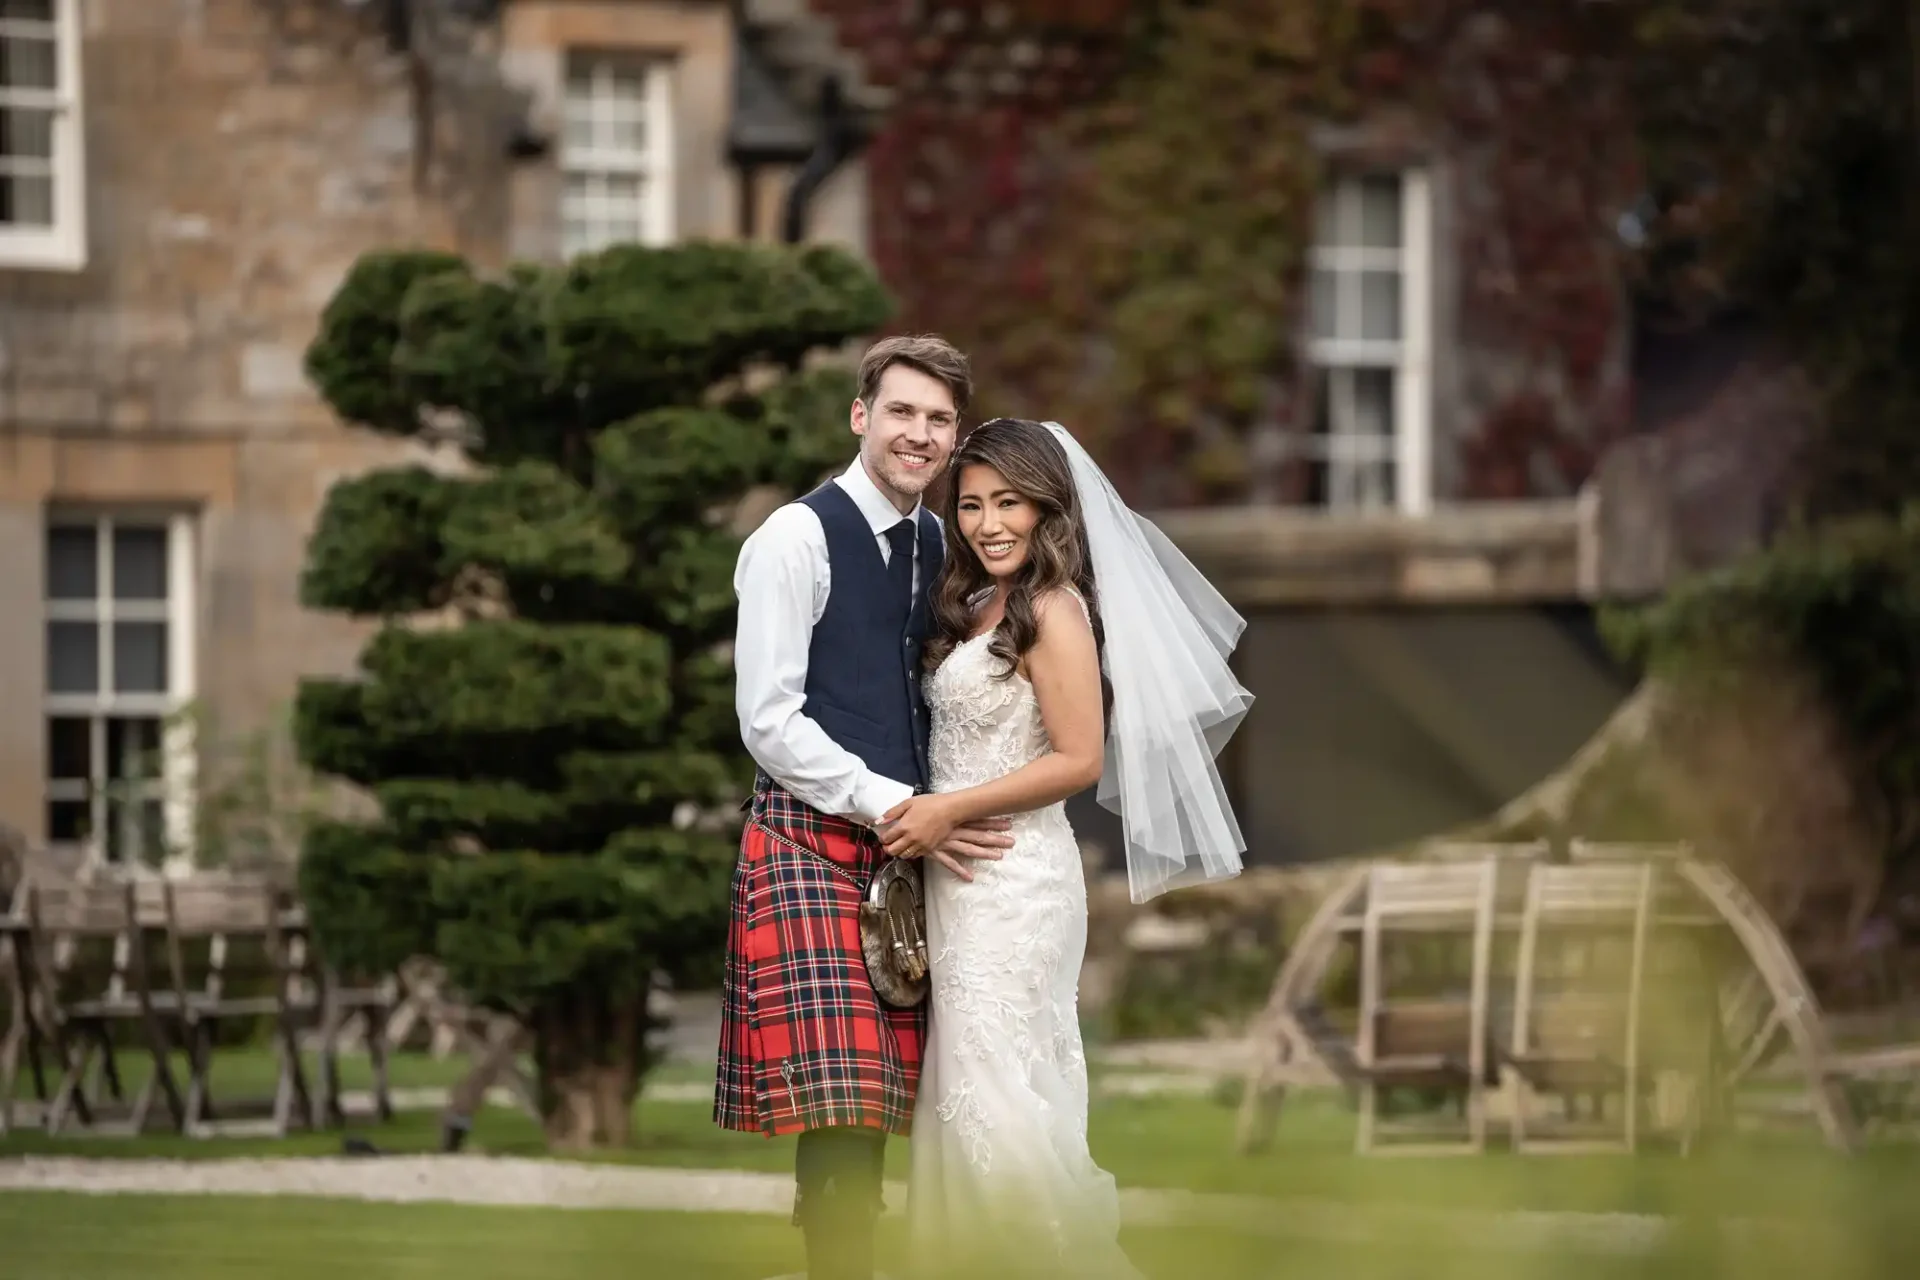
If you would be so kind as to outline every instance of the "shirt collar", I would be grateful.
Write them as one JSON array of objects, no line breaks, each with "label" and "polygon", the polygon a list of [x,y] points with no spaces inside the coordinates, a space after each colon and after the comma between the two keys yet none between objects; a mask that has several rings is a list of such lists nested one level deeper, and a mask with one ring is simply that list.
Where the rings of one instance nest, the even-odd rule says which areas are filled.
[{"label": "shirt collar", "polygon": [[856,457],[852,464],[838,479],[839,485],[852,497],[876,536],[884,534],[903,519],[917,519],[922,504],[917,502],[911,512],[903,516],[893,504],[879,489],[868,474],[860,458]]}]

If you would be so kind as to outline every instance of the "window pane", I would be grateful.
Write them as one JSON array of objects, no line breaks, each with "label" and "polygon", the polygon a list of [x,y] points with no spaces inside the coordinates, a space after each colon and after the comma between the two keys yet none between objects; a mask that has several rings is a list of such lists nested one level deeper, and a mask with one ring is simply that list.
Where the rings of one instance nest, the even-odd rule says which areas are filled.
[{"label": "window pane", "polygon": [[1401,180],[1393,176],[1373,176],[1358,182],[1360,213],[1360,244],[1372,248],[1398,248],[1402,241],[1401,214]]},{"label": "window pane", "polygon": [[129,827],[129,807],[126,803],[109,800],[106,806],[106,825],[104,833],[104,856],[108,863],[118,865],[126,862],[133,841]]},{"label": "window pane", "polygon": [[637,213],[643,194],[643,180],[636,175],[607,175],[606,181],[607,198],[614,204],[609,212],[624,221]]},{"label": "window pane", "polygon": [[609,64],[609,78],[613,96],[624,102],[644,102],[647,68],[638,62],[627,60],[620,60]]},{"label": "window pane", "polygon": [[0,225],[22,227],[50,227],[54,224],[53,211],[53,185],[50,177],[0,174]]},{"label": "window pane", "polygon": [[1389,369],[1337,367],[1318,372],[1315,381],[1314,442],[1326,461],[1310,475],[1308,498],[1338,510],[1390,509],[1395,502],[1393,397],[1395,376]]},{"label": "window pane", "polygon": [[54,780],[84,780],[93,778],[91,721],[76,717],[51,717],[48,721],[47,750],[47,776]]},{"label": "window pane", "polygon": [[1335,182],[1329,184],[1321,193],[1316,201],[1315,222],[1315,242],[1321,246],[1332,247],[1341,244],[1338,212],[1339,212],[1341,183]]},{"label": "window pane", "polygon": [[47,532],[47,588],[49,598],[57,600],[94,600],[99,594],[96,530],[90,526],[53,526]]},{"label": "window pane", "polygon": [[611,120],[611,136],[607,141],[612,147],[629,152],[644,152],[646,145],[646,121],[643,113],[631,110],[621,110],[614,114]]},{"label": "window pane", "polygon": [[565,149],[578,150],[591,150],[594,141],[591,110],[585,103],[571,100],[565,105],[563,143]]},{"label": "window pane", "polygon": [[151,798],[141,801],[138,810],[139,829],[141,842],[141,858],[150,865],[157,866],[164,862],[167,852],[164,806],[161,800]]},{"label": "window pane", "polygon": [[12,88],[49,90],[57,88],[55,42],[52,38],[41,39],[29,36],[14,36],[0,40],[0,89]]},{"label": "window pane", "polygon": [[1348,493],[1347,504],[1355,508],[1365,510],[1380,510],[1393,508],[1395,501],[1393,468],[1390,462],[1359,463],[1350,469],[1347,479]]},{"label": "window pane", "polygon": [[82,694],[98,692],[99,658],[99,630],[95,623],[54,621],[47,624],[47,691],[58,694]]},{"label": "window pane", "polygon": [[1359,273],[1360,309],[1360,337],[1378,341],[1397,341],[1400,337],[1401,280],[1397,272],[1368,271]]},{"label": "window pane", "polygon": [[116,780],[158,779],[161,772],[162,721],[157,717],[116,717],[107,721],[107,766],[110,777]]},{"label": "window pane", "polygon": [[1311,331],[1316,338],[1332,338],[1338,335],[1337,320],[1337,295],[1338,277],[1334,272],[1315,269],[1310,274],[1310,299]]},{"label": "window pane", "polygon": [[53,111],[39,108],[15,106],[0,109],[0,157],[17,160],[23,159],[49,162],[53,155]]},{"label": "window pane", "polygon": [[1394,434],[1393,403],[1394,374],[1388,370],[1370,368],[1352,370],[1352,422],[1348,430],[1363,436],[1391,438]]},{"label": "window pane", "polygon": [[1306,474],[1305,492],[1301,495],[1310,506],[1324,506],[1329,502],[1327,454],[1328,437],[1331,431],[1331,375],[1326,368],[1317,367],[1312,370],[1312,404],[1311,433],[1303,445],[1309,462]]},{"label": "window pane", "polygon": [[113,531],[112,546],[113,598],[121,600],[164,600],[167,596],[167,534],[164,528],[116,526]]},{"label": "window pane", "polygon": [[0,0],[0,19],[50,22],[54,20],[54,8],[55,0]]},{"label": "window pane", "polygon": [[56,801],[49,803],[47,823],[48,837],[51,842],[63,844],[77,844],[85,840],[88,834],[89,822],[88,817],[89,803],[85,801]]},{"label": "window pane", "polygon": [[164,861],[166,851],[162,803],[157,799],[134,798],[109,801],[106,858],[111,863],[157,866]]},{"label": "window pane", "polygon": [[166,624],[157,622],[126,622],[113,625],[113,688],[118,693],[164,693],[167,688],[167,643]]}]

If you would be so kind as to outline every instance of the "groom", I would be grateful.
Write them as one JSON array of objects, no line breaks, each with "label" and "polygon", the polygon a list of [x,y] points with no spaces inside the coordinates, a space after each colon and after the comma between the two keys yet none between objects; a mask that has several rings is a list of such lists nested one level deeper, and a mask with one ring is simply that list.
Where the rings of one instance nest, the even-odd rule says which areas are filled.
[{"label": "groom", "polygon": [[[919,500],[948,463],[973,384],[965,355],[935,336],[884,339],[865,352],[849,417],[860,455],[844,473],[772,514],[741,549],[733,584],[739,597],[736,706],[745,745],[760,768],[733,881],[714,1119],[724,1128],[772,1135],[797,1133],[795,1222],[804,1230],[810,1280],[869,1280],[887,1134],[908,1131],[926,1031],[924,1005],[907,1011],[881,1005],[867,977],[856,917],[866,886],[886,856],[873,827],[894,804],[928,785],[928,715],[920,691],[920,656],[929,621],[928,593],[944,556],[940,523]],[[960,828],[934,856],[967,879],[967,859],[998,858],[1011,841],[1000,821]]]}]

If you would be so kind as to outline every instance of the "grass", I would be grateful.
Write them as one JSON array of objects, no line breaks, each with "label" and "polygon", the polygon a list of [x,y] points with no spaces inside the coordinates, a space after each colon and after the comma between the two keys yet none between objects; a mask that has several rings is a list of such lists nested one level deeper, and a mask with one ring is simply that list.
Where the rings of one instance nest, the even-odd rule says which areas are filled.
[{"label": "grass", "polygon": [[[278,1062],[271,1048],[251,1047],[216,1051],[209,1079],[214,1098],[256,1099],[271,1096],[277,1079]],[[388,1065],[389,1084],[396,1089],[447,1088],[463,1075],[467,1064],[459,1058],[435,1059],[423,1053],[391,1054]],[[125,1091],[131,1096],[152,1076],[152,1059],[144,1049],[120,1049],[116,1058]],[[371,1060],[363,1054],[345,1054],[336,1060],[343,1090],[371,1089],[373,1076]],[[176,1085],[184,1091],[189,1078],[187,1055],[175,1051],[168,1060]],[[33,1098],[33,1081],[27,1064],[23,1059],[14,1089],[16,1099]],[[310,1087],[318,1086],[319,1070],[317,1054],[303,1054],[303,1065]],[[56,1075],[49,1060],[47,1085],[53,1087]]]},{"label": "grass", "polygon": [[[1180,1096],[1100,1098],[1090,1119],[1094,1156],[1128,1188],[1173,1188],[1263,1196],[1293,1206],[1336,1203],[1378,1227],[1379,1241],[1348,1246],[1227,1231],[1130,1231],[1130,1246],[1149,1275],[1263,1276],[1309,1272],[1431,1280],[1472,1268],[1476,1280],[1547,1276],[1545,1262],[1483,1257],[1472,1240],[1413,1245],[1391,1210],[1537,1210],[1655,1214],[1681,1224],[1680,1238],[1650,1257],[1586,1259],[1554,1268],[1555,1277],[1774,1275],[1800,1280],[1892,1280],[1920,1240],[1913,1204],[1920,1189],[1920,1148],[1883,1145],[1849,1158],[1826,1152],[1811,1135],[1731,1140],[1688,1159],[1656,1152],[1633,1159],[1610,1156],[1355,1159],[1351,1116],[1336,1096],[1307,1094],[1290,1100],[1273,1150],[1252,1158],[1232,1154],[1233,1107],[1220,1100]],[[111,1200],[37,1193],[0,1197],[0,1277],[253,1276],[271,1260],[288,1276],[355,1274],[355,1280],[508,1276],[560,1266],[568,1276],[765,1276],[798,1267],[796,1235],[777,1218],[347,1204],[322,1200],[122,1197]],[[792,1140],[725,1133],[712,1127],[706,1103],[643,1097],[637,1105],[635,1146],[594,1158],[622,1164],[791,1172]],[[336,1131],[273,1138],[97,1138],[20,1133],[0,1140],[0,1158],[30,1153],[198,1158],[336,1153],[343,1135]],[[477,1120],[470,1149],[499,1154],[544,1155],[538,1126],[515,1110],[487,1109]],[[348,1130],[396,1153],[432,1151],[438,1144],[438,1115],[408,1112],[389,1125],[356,1124]],[[1792,1233],[1762,1246],[1730,1246],[1703,1226],[1728,1218],[1790,1222]],[[226,1054],[216,1069],[216,1088],[266,1088],[273,1076],[267,1054]],[[459,1066],[403,1057],[394,1066],[396,1084],[444,1084]],[[656,1076],[656,1084],[703,1083],[705,1073],[678,1068]],[[349,1058],[341,1065],[349,1087],[365,1087],[366,1064]],[[888,1161],[893,1177],[905,1176],[908,1152],[897,1139]],[[113,1230],[79,1230],[83,1218]]]},{"label": "grass", "polygon": [[[12,1280],[242,1280],[271,1275],[294,1280],[517,1280],[530,1275],[561,1275],[571,1280],[755,1280],[801,1266],[798,1234],[775,1217],[377,1204],[293,1198],[125,1197],[110,1199],[55,1193],[19,1193],[0,1198],[0,1276]],[[1525,1255],[1490,1251],[1467,1241],[1382,1236],[1346,1243],[1307,1242],[1210,1228],[1130,1230],[1123,1239],[1134,1262],[1153,1280],[1237,1280],[1300,1275],[1362,1280],[1799,1280],[1891,1280],[1908,1272],[1900,1249],[1852,1244],[1830,1231],[1756,1246],[1729,1244],[1707,1235],[1685,1236],[1649,1253],[1613,1257],[1540,1250]],[[904,1276],[907,1251],[897,1222],[888,1221],[880,1234],[881,1266]]]},{"label": "grass", "polygon": [[[1656,1153],[1632,1161],[1611,1156],[1521,1157],[1497,1151],[1475,1159],[1354,1159],[1351,1115],[1338,1095],[1308,1093],[1290,1099],[1276,1143],[1266,1154],[1245,1158],[1232,1153],[1234,1109],[1211,1098],[1170,1095],[1096,1098],[1090,1125],[1094,1157],[1126,1186],[1439,1207],[1667,1213],[1699,1204],[1733,1204],[1752,1214],[1794,1213],[1806,1206],[1808,1179],[1864,1206],[1887,1201],[1890,1218],[1904,1213],[1909,1192],[1920,1191],[1920,1149],[1887,1146],[1847,1159],[1823,1150],[1810,1134],[1767,1140],[1748,1137],[1688,1159]],[[636,1107],[633,1146],[586,1158],[609,1163],[790,1172],[793,1140],[729,1133],[713,1126],[705,1102],[656,1100],[643,1093]],[[0,1156],[26,1153],[187,1158],[338,1153],[342,1133],[324,1131],[287,1137],[190,1138],[166,1134],[121,1138],[16,1133],[0,1141]],[[488,1107],[476,1120],[469,1149],[501,1155],[539,1156],[547,1153],[538,1125],[519,1111]],[[393,1153],[432,1152],[440,1142],[439,1115],[415,1110],[384,1126],[357,1120],[347,1130]],[[222,1089],[265,1090],[273,1081],[271,1055],[248,1051],[224,1054],[215,1068],[216,1098]],[[458,1073],[459,1065],[408,1055],[393,1064],[396,1084],[443,1084]],[[654,1086],[706,1083],[705,1072],[678,1066],[649,1077]],[[364,1058],[341,1061],[347,1088],[364,1087],[369,1078]],[[888,1167],[897,1178],[908,1168],[905,1140],[893,1140]]]},{"label": "grass", "polygon": [[521,1280],[530,1275],[565,1276],[570,1280],[689,1277],[742,1280],[772,1275],[795,1265],[793,1231],[774,1218],[426,1205],[365,1204],[315,1199],[129,1196],[110,1199],[55,1193],[19,1193],[0,1197],[0,1276],[10,1280],[252,1280],[270,1275],[293,1280]]}]

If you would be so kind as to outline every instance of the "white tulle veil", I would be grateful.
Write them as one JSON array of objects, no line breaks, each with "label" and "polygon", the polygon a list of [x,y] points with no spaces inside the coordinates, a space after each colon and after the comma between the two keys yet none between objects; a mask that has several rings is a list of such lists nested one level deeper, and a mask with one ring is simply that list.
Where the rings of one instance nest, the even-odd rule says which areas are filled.
[{"label": "white tulle veil", "polygon": [[1113,703],[1098,800],[1121,818],[1131,899],[1143,903],[1170,889],[1239,874],[1245,844],[1215,763],[1254,699],[1236,680],[1228,661],[1246,622],[1156,526],[1127,507],[1087,451],[1058,422],[1045,423],[1067,454],[1081,506],[1104,631],[1103,667],[1111,687]]}]

